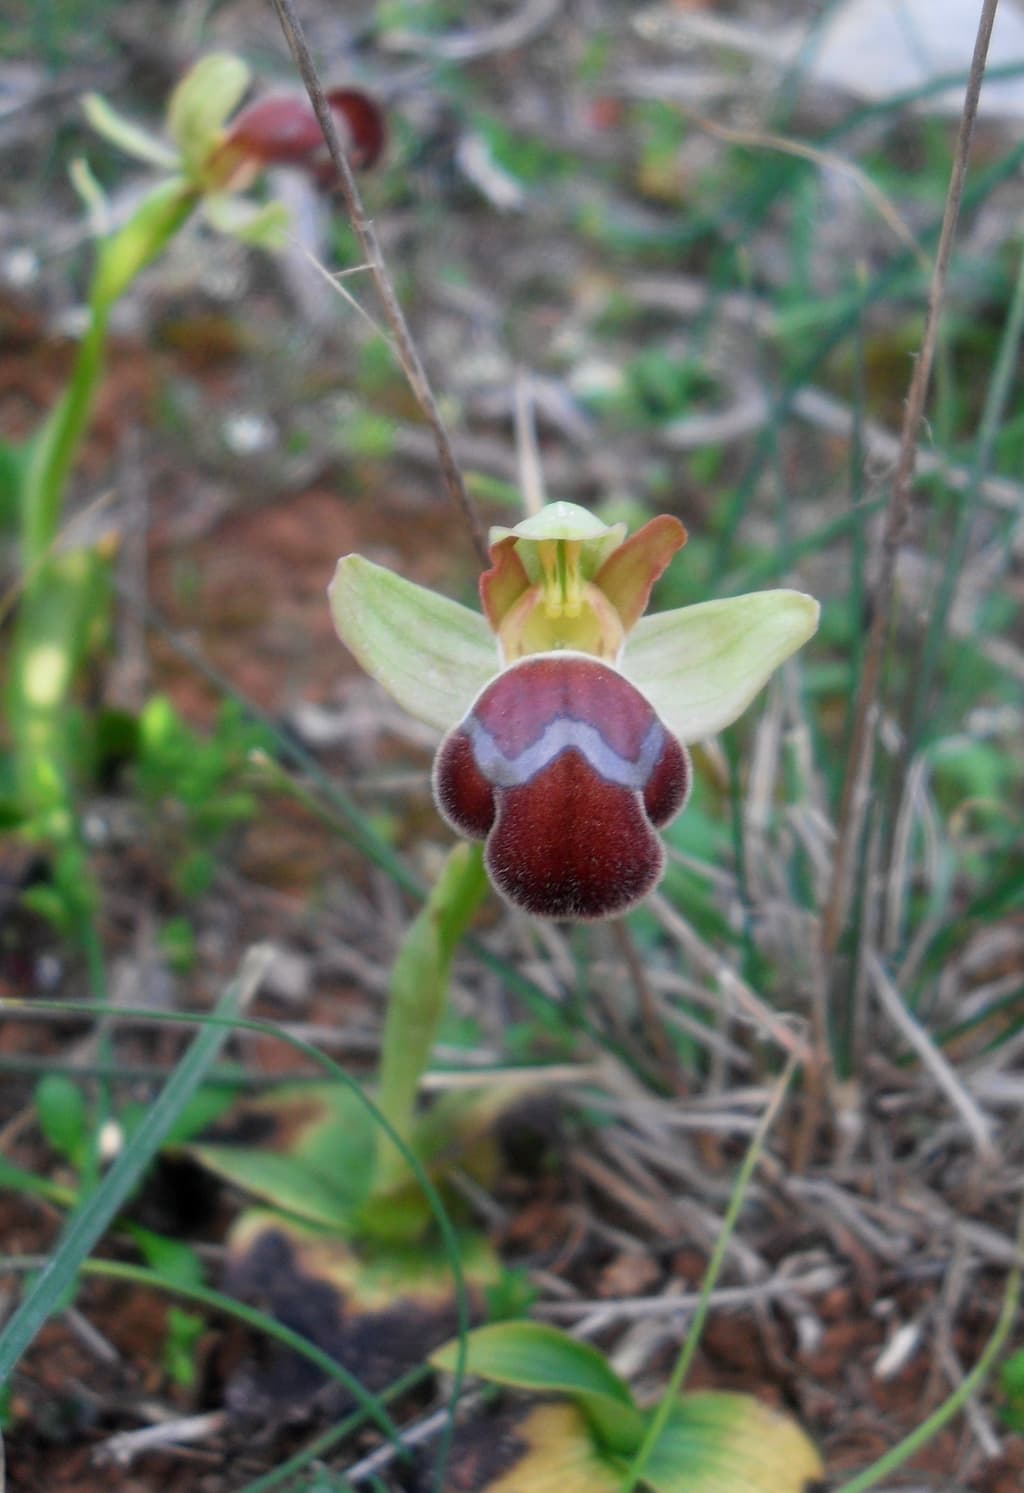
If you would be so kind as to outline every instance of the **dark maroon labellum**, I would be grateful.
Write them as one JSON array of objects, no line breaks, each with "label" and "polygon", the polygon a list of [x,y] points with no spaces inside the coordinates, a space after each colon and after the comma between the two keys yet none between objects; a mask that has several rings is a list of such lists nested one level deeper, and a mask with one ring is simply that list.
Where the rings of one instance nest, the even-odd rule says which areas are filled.
[{"label": "dark maroon labellum", "polygon": [[442,814],[460,835],[486,841],[485,862],[494,885],[514,904],[535,915],[557,918],[596,919],[622,913],[649,893],[663,874],[664,852],[655,830],[666,825],[685,804],[691,777],[688,755],[640,692],[612,667],[589,655],[550,653],[527,657],[498,675],[442,743],[434,765],[434,794]]},{"label": "dark maroon labellum", "polygon": [[[326,184],[333,180],[334,173],[318,121],[309,103],[295,95],[269,95],[255,101],[236,116],[222,148],[229,158],[238,158],[262,165],[299,165],[311,170]],[[327,100],[339,129],[343,146],[353,167],[360,169],[373,165],[384,148],[386,135],[383,111],[370,96],[358,90],[339,88],[328,91]]]}]

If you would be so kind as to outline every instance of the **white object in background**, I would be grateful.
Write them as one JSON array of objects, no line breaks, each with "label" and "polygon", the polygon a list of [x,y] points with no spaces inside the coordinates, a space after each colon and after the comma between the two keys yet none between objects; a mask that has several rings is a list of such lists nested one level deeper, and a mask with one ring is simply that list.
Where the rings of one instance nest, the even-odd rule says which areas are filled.
[{"label": "white object in background", "polygon": [[[821,86],[841,90],[863,101],[878,102],[927,86],[932,81],[968,71],[978,28],[982,0],[842,0],[832,6],[824,19],[811,25],[789,25],[770,31],[701,12],[662,7],[644,12],[635,23],[640,34],[661,44],[686,47],[701,44],[726,47],[789,67],[797,64],[807,79]],[[1015,0],[1003,0],[997,9],[988,56],[988,69],[1019,65],[1021,76],[986,80],[981,92],[980,113],[989,118],[1024,118],[1024,14]],[[965,87],[958,85],[932,95],[915,105],[924,112],[956,115],[961,109]]]}]

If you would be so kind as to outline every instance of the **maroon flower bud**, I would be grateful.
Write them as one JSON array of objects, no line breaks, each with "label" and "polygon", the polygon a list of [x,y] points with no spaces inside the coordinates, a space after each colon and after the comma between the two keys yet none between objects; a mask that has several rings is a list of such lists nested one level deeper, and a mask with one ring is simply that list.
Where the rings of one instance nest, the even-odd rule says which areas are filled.
[{"label": "maroon flower bud", "polygon": [[[325,185],[333,180],[334,173],[318,121],[309,103],[295,96],[277,94],[261,98],[237,114],[217,152],[215,170],[223,185],[235,190],[244,186],[263,168],[269,165],[296,165],[311,171]],[[383,114],[376,102],[360,90],[334,89],[326,95],[348,158],[355,169],[370,167],[382,153],[386,136]]]}]

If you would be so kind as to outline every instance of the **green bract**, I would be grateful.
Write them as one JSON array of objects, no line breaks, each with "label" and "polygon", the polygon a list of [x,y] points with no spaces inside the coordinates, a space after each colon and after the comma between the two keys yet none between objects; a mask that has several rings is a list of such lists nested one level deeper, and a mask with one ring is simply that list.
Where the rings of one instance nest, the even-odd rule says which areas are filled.
[{"label": "green bract", "polygon": [[443,731],[460,721],[482,689],[508,665],[527,655],[564,650],[593,655],[613,664],[652,704],[666,727],[685,745],[720,732],[743,712],[777,667],[815,634],[820,610],[814,598],[792,590],[759,591],[641,618],[652,585],[686,537],[678,521],[663,515],[626,540],[623,525],[608,526],[579,506],[559,501],[511,529],[491,530],[492,567],[480,580],[485,617],[354,554],[340,560],[329,593],[337,632],[364,668],[413,716]]}]

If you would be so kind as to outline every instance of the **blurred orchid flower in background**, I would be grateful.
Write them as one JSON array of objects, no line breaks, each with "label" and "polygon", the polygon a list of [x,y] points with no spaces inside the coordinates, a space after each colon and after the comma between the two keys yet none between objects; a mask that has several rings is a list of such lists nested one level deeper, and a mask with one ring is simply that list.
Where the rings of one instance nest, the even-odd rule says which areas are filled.
[{"label": "blurred orchid flower in background", "polygon": [[[145,201],[153,204],[137,237],[151,260],[193,208],[199,205],[212,228],[262,248],[279,248],[289,225],[287,210],[280,202],[257,203],[241,196],[269,165],[296,166],[311,172],[323,186],[334,178],[320,126],[306,98],[282,93],[267,95],[239,110],[251,81],[250,69],[238,56],[217,52],[198,61],[175,87],[166,112],[166,140],[129,120],[96,93],[84,95],[82,106],[90,126],[124,152],[168,174]],[[373,99],[359,90],[338,88],[326,94],[350,162],[356,169],[371,166],[379,157],[387,140],[383,112]],[[79,162],[75,181],[92,206],[100,205],[101,190]]]},{"label": "blurred orchid flower in background", "polygon": [[493,884],[511,903],[538,916],[591,919],[622,914],[654,888],[664,869],[664,852],[657,834],[684,806],[692,776],[686,744],[714,735],[741,715],[777,667],[815,633],[820,608],[811,597],[789,589],[759,592],[644,616],[652,587],[687,538],[679,520],[662,514],[627,538],[624,524],[608,525],[574,503],[555,502],[511,529],[491,529],[491,567],[480,579],[483,616],[353,554],[340,559],[329,593],[336,629],[359,662],[411,715],[446,732],[434,762],[434,793],[440,812],[459,834],[486,842],[485,863]]}]

